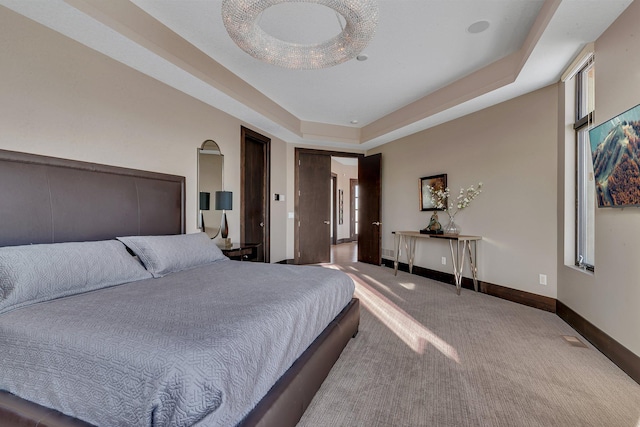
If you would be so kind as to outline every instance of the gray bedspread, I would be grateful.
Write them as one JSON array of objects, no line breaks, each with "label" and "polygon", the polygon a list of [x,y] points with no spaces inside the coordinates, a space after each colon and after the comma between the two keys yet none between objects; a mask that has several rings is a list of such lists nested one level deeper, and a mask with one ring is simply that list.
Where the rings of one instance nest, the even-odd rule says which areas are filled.
[{"label": "gray bedspread", "polygon": [[229,261],[225,260],[158,278],[139,281],[40,303],[0,315],[0,388],[21,397],[100,426],[233,426],[244,417],[315,338],[352,298],[354,286],[350,278],[341,272],[314,266],[291,266]]}]

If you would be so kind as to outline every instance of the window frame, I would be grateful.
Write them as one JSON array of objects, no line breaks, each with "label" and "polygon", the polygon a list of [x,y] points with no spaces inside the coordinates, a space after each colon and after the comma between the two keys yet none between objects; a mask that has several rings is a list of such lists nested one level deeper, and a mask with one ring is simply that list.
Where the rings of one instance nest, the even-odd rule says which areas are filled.
[{"label": "window frame", "polygon": [[[595,63],[592,55],[575,75],[575,122],[573,127],[575,132],[575,241],[575,256],[574,263],[577,267],[591,272],[595,272],[595,253],[592,260],[583,261],[587,255],[590,238],[595,240],[595,203],[588,207],[589,198],[586,193],[589,187],[589,173],[593,177],[592,165],[590,156],[589,137],[588,131],[593,122],[595,107],[593,100],[587,98],[590,91],[593,98],[594,88],[589,86],[589,82],[584,80],[589,71],[595,72]],[[587,209],[593,209],[591,225],[589,223]]]},{"label": "window frame", "polygon": [[353,240],[357,240],[358,236],[358,231],[359,223],[358,218],[359,206],[358,202],[359,197],[358,180],[351,178],[350,181],[350,238]]}]

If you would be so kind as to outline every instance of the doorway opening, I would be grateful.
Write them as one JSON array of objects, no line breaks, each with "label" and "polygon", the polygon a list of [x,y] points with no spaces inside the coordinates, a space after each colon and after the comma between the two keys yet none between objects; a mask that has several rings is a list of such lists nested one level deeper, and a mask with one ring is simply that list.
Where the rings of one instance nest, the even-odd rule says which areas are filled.
[{"label": "doorway opening", "polygon": [[331,169],[332,177],[335,177],[335,192],[332,198],[332,217],[336,220],[333,227],[334,233],[332,240],[332,245],[340,245],[350,243],[354,243],[350,246],[355,247],[357,254],[357,234],[353,228],[358,223],[357,214],[357,184],[354,187],[354,182],[357,183],[358,175],[358,158],[351,157],[331,156]]},{"label": "doorway opening", "polygon": [[358,224],[357,213],[357,194],[358,158],[349,157],[331,156],[331,171],[332,191],[331,195],[332,225],[330,263],[348,263],[357,261],[357,233],[355,228]]},{"label": "doorway opening", "polygon": [[299,148],[295,148],[295,167],[294,264],[310,264],[330,262],[332,249],[348,243],[357,254],[357,260],[380,265],[380,235],[380,153],[366,157],[362,154]]}]

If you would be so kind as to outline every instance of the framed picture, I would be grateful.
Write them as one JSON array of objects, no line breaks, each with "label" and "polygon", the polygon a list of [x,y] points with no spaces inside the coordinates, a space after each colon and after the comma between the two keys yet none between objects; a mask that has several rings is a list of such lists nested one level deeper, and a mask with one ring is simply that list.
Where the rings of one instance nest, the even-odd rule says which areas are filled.
[{"label": "framed picture", "polygon": [[638,105],[589,130],[596,196],[598,207],[611,207],[640,206],[640,162],[637,158],[640,154],[640,142],[637,135],[640,131],[640,105]]},{"label": "framed picture", "polygon": [[439,175],[429,176],[420,178],[419,182],[420,208],[421,211],[426,211],[445,210],[436,208],[434,203],[432,199],[428,187],[430,186],[436,189],[444,190],[447,186],[447,174],[441,174]]}]

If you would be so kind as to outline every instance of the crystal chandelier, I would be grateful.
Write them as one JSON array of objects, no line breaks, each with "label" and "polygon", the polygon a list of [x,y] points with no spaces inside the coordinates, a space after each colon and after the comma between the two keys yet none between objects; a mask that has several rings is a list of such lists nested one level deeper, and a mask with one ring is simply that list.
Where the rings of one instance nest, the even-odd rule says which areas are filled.
[{"label": "crystal chandelier", "polygon": [[[227,31],[234,42],[243,50],[257,59],[280,67],[292,69],[311,69],[326,68],[339,64],[355,57],[364,49],[373,37],[378,21],[378,8],[376,0],[222,0],[222,18]],[[258,25],[257,21],[261,13],[271,6],[282,3],[294,3],[296,2],[316,3],[333,9],[345,19],[346,24],[338,35],[321,43],[306,45],[283,41],[268,34]]]}]

